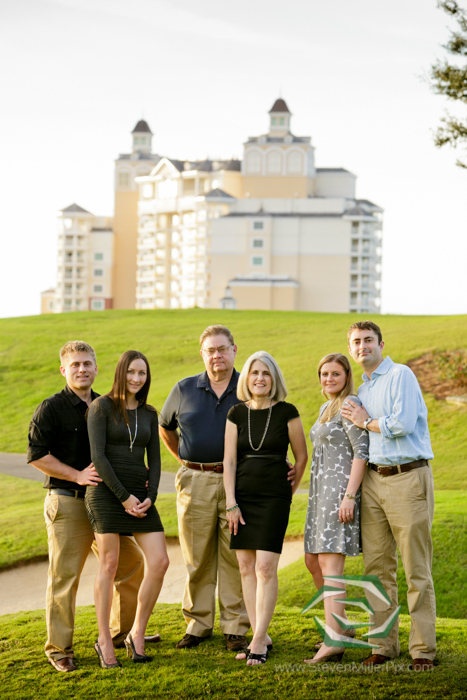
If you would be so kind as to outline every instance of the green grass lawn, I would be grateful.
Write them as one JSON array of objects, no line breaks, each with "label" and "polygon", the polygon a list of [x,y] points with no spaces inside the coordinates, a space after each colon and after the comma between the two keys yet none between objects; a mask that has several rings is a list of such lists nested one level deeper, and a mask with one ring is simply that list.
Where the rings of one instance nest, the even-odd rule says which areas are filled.
[{"label": "green grass lawn", "polygon": [[46,661],[43,649],[45,634],[44,611],[0,616],[0,680],[3,698],[25,700],[101,699],[106,700],[143,700],[155,698],[188,700],[209,698],[227,700],[268,698],[302,700],[341,700],[346,697],[357,698],[410,700],[414,698],[464,700],[467,683],[467,664],[465,652],[467,637],[467,621],[438,619],[438,664],[432,672],[416,673],[409,671],[410,658],[407,654],[409,619],[402,615],[400,634],[402,652],[398,660],[372,673],[362,671],[360,663],[366,655],[365,651],[354,649],[347,650],[341,664],[323,665],[317,669],[303,664],[302,659],[311,657],[317,634],[311,615],[300,615],[299,609],[278,606],[270,628],[274,649],[265,665],[257,668],[247,667],[245,663],[235,661],[234,654],[226,652],[223,638],[217,625],[214,638],[189,651],[177,651],[174,646],[186,630],[179,605],[157,605],[150,623],[150,629],[159,631],[163,638],[161,643],[146,650],[155,656],[152,663],[137,666],[126,659],[124,649],[116,653],[123,667],[115,671],[104,671],[99,668],[93,646],[98,631],[93,606],[77,608],[74,647],[79,669],[71,674],[58,674]]},{"label": "green grass lawn", "polygon": [[[346,352],[346,335],[349,324],[361,318],[350,314],[326,314],[295,312],[224,311],[191,309],[184,311],[115,311],[39,316],[0,320],[1,373],[7,381],[0,382],[0,399],[2,407],[2,431],[0,439],[0,452],[26,452],[28,423],[34,410],[42,399],[63,388],[63,379],[59,373],[58,350],[67,340],[77,338],[88,340],[97,350],[99,371],[95,387],[100,394],[109,390],[118,358],[123,351],[134,348],[145,352],[150,360],[153,379],[150,400],[159,410],[175,381],[204,369],[199,353],[198,339],[202,330],[211,323],[223,323],[232,329],[239,349],[236,366],[240,370],[248,355],[259,349],[268,350],[276,357],[284,373],[289,391],[289,399],[299,408],[307,434],[314,422],[323,399],[320,394],[316,373],[317,363],[324,354],[337,351]],[[404,362],[432,350],[446,350],[467,346],[467,325],[465,316],[420,317],[398,316],[378,316],[386,343],[385,350],[395,361]],[[436,489],[467,489],[467,457],[460,437],[464,435],[467,409],[437,401],[428,395],[429,418],[435,457],[433,465]],[[177,468],[175,460],[163,449],[163,469],[173,472]],[[356,386],[360,383],[360,369],[355,369]]]}]

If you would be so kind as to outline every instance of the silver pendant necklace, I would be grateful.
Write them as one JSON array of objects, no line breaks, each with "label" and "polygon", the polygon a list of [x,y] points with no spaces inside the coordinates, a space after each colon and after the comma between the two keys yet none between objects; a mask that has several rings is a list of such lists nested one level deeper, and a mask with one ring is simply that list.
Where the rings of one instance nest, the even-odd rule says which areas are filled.
[{"label": "silver pendant necklace", "polygon": [[272,400],[270,404],[266,425],[262,438],[258,447],[254,447],[252,443],[251,430],[251,425],[250,406],[251,405],[247,404],[248,414],[248,432],[249,442],[251,449],[258,452],[261,448],[265,439],[268,429],[272,412]]},{"label": "silver pendant necklace", "polygon": [[135,418],[136,422],[135,429],[135,433],[133,439],[132,437],[130,428],[129,423],[127,423],[128,433],[129,431],[130,443],[129,448],[132,453],[133,448],[137,435],[138,425],[137,412],[137,408],[136,406],[135,413]]}]

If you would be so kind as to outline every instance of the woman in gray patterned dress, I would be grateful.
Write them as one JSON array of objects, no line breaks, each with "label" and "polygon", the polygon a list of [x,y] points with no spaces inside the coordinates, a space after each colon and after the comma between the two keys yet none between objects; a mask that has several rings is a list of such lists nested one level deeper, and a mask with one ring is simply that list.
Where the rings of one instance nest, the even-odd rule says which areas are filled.
[{"label": "woman in gray patterned dress", "polygon": [[[318,372],[323,394],[329,400],[321,407],[318,420],[310,431],[310,438],[313,443],[309,502],[305,530],[305,562],[319,591],[328,576],[339,576],[343,574],[346,556],[357,556],[360,552],[360,520],[359,516],[360,494],[359,490],[368,458],[368,433],[342,417],[341,408],[347,396],[360,405],[358,398],[353,395],[353,382],[351,366],[347,357],[339,353],[325,355],[318,365]],[[345,595],[345,587],[331,580],[328,584],[343,588],[343,595],[327,597],[324,601],[326,626],[342,636],[344,632],[331,613],[345,617],[343,606],[335,601]],[[306,663],[320,663],[342,657],[345,647],[332,647],[323,643],[314,658],[305,660]]]}]

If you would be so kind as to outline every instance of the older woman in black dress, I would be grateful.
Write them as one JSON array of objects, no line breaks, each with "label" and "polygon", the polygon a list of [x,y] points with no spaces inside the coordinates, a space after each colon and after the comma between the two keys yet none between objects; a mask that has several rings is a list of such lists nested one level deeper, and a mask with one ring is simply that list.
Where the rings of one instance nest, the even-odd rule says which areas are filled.
[{"label": "older woman in black dress", "polygon": [[[136,662],[150,661],[152,657],[144,654],[144,637],[147,623],[159,594],[168,565],[168,559],[162,523],[154,504],[156,499],[161,472],[157,412],[147,401],[150,385],[150,369],[146,357],[138,351],[126,351],[118,362],[111,391],[93,402],[88,411],[88,428],[93,464],[103,481],[86,493],[85,504],[95,535],[99,552],[99,568],[95,583],[95,602],[99,633],[95,648],[101,668],[114,668],[120,665],[116,659],[109,628],[109,620],[115,574],[118,564],[120,534],[133,534],[145,557],[145,574],[139,590],[136,617],[125,643],[128,654]],[[147,469],[144,459],[147,454]]]},{"label": "older woman in black dress", "polygon": [[[246,403],[238,404],[230,409],[226,426],[224,465],[224,479],[227,515],[231,534],[231,548],[236,550],[242,581],[243,595],[254,637],[247,652],[236,655],[238,659],[247,659],[247,664],[251,666],[263,664],[272,645],[268,630],[277,599],[278,586],[277,569],[288,521],[292,495],[298,487],[307,462],[307,450],[303,427],[297,409],[291,404],[284,402],[287,392],[281,372],[273,357],[268,352],[260,351],[249,357],[242,370],[237,387],[237,397]],[[289,468],[286,460],[289,443],[295,459],[295,481],[293,487],[287,479]]]}]

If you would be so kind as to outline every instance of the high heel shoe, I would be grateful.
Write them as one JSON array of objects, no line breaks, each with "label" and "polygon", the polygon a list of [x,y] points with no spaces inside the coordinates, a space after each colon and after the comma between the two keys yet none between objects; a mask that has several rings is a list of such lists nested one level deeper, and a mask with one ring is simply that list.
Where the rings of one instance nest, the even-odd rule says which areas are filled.
[{"label": "high heel shoe", "polygon": [[139,654],[136,652],[133,640],[131,634],[128,634],[128,637],[124,641],[128,657],[132,659],[133,662],[138,663],[144,663],[152,661],[153,657],[145,654]]},{"label": "high heel shoe", "polygon": [[335,647],[331,651],[324,655],[318,658],[316,656],[311,659],[305,659],[304,662],[311,665],[329,662],[332,661],[339,662],[341,661],[345,651],[345,648],[341,647]]},{"label": "high heel shoe", "polygon": [[[350,638],[355,638],[356,636],[356,629],[354,628],[350,628],[343,631],[342,634]],[[322,640],[316,643],[315,643],[314,647],[316,650],[320,649],[323,644]]]},{"label": "high heel shoe", "polygon": [[94,646],[94,650],[95,650],[99,660],[99,664],[102,669],[111,669],[121,667],[121,664],[117,661],[114,663],[107,663],[104,658],[103,653],[97,640]]}]

